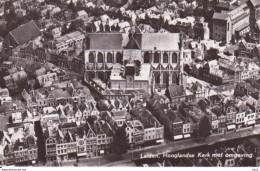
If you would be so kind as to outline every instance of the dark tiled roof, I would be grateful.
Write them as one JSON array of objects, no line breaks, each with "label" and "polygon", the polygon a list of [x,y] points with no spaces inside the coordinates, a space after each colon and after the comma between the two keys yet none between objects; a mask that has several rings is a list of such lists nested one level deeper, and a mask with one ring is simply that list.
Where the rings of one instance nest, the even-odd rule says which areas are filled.
[{"label": "dark tiled roof", "polygon": [[23,25],[22,25],[15,29],[11,31],[10,32],[10,33],[18,44],[20,45],[26,43],[30,42],[29,41],[34,39],[40,36],[41,34],[40,30],[39,30],[34,21],[31,21],[27,23]]},{"label": "dark tiled roof", "polygon": [[250,3],[255,7],[259,5],[260,5],[260,1],[258,0],[249,0],[248,3]]},{"label": "dark tiled roof", "polygon": [[126,75],[135,75],[135,67],[134,66],[130,66],[126,65],[125,70]]},{"label": "dark tiled roof", "polygon": [[176,122],[181,122],[182,121],[177,114],[177,113],[174,112],[170,110],[168,110],[166,114],[167,118],[173,122],[173,123]]},{"label": "dark tiled roof", "polygon": [[123,39],[122,34],[120,33],[92,33],[88,35],[87,36],[89,43],[88,49],[100,49],[104,50],[109,49],[113,50],[114,49],[123,49],[122,45]]},{"label": "dark tiled roof", "polygon": [[77,127],[76,123],[74,122],[70,122],[72,123],[64,123],[62,126],[62,128],[72,128],[75,127],[73,128]]},{"label": "dark tiled roof", "polygon": [[15,151],[19,150],[19,147],[22,146],[24,150],[25,149],[28,148],[28,145],[23,142],[20,142],[19,140],[15,142],[14,149]]},{"label": "dark tiled roof", "polygon": [[221,111],[220,107],[216,107],[218,106],[215,107],[210,110],[219,117],[219,116],[223,115],[222,111]]},{"label": "dark tiled roof", "polygon": [[260,138],[258,137],[254,137],[247,140],[255,146],[258,147],[260,147]]},{"label": "dark tiled roof", "polygon": [[173,86],[169,86],[169,90],[171,98],[172,97],[176,97],[186,95],[184,93],[183,86],[181,85],[171,85]]},{"label": "dark tiled roof", "polygon": [[[142,124],[143,124],[144,128],[151,128],[155,126],[154,124],[158,122],[155,119],[146,108],[142,108],[144,109],[133,109],[131,113],[133,116],[138,118],[138,121],[139,119]],[[158,123],[159,125],[157,126],[160,126],[160,123]]]},{"label": "dark tiled roof", "polygon": [[129,41],[126,46],[125,49],[140,49],[140,46],[137,40],[133,38],[130,38]]}]

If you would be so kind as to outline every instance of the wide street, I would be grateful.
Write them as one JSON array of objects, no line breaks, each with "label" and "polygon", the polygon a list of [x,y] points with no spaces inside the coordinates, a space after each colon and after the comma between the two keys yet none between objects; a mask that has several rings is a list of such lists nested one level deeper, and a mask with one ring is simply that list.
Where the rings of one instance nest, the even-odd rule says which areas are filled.
[{"label": "wide street", "polygon": [[[190,148],[197,147],[205,145],[211,145],[218,142],[230,140],[260,134],[260,125],[256,125],[254,128],[250,127],[242,128],[240,130],[228,132],[224,135],[225,134],[214,134],[207,138],[206,141],[195,139],[190,139],[182,140],[175,142],[170,142],[166,144],[159,144],[161,145],[152,146],[141,149],[130,151],[123,155],[122,159],[120,159],[116,156],[112,154],[90,159],[80,159],[78,163],[78,166],[134,166],[134,163],[132,161],[140,158],[141,154],[162,154],[168,152],[174,152]],[[72,165],[76,162],[74,161],[68,161],[61,164],[64,166],[74,166]]]}]

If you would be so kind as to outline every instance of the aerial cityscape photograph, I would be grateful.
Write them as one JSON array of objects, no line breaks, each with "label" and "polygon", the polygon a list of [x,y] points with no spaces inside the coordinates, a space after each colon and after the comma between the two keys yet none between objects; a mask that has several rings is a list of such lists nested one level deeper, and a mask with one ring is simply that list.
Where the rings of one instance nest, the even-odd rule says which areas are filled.
[{"label": "aerial cityscape photograph", "polygon": [[48,167],[90,167],[260,167],[260,0],[0,0],[0,167],[18,167],[29,168]]}]

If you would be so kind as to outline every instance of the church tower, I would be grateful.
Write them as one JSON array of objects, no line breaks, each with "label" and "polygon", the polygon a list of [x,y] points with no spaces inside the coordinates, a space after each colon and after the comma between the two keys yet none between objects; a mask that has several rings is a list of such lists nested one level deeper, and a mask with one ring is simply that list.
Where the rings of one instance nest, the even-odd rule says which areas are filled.
[{"label": "church tower", "polygon": [[179,68],[180,66],[179,73],[179,85],[183,85],[183,76],[184,68],[183,64],[184,65],[183,63],[184,59],[183,60],[184,48],[184,34],[182,33],[180,33],[180,44],[179,42],[180,51]]}]

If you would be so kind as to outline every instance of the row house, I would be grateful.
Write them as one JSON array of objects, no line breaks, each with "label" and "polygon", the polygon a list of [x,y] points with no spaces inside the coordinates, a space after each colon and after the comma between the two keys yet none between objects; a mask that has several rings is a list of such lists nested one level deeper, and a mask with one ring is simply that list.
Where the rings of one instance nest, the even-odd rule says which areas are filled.
[{"label": "row house", "polygon": [[252,86],[248,83],[244,82],[239,82],[241,83],[237,83],[234,93],[235,97],[236,96],[242,97],[246,95],[249,96],[253,97],[254,99],[258,99],[259,97],[259,90]]},{"label": "row house", "polygon": [[19,85],[21,85],[25,83],[28,79],[28,77],[27,73],[23,70],[16,72],[10,75],[6,76],[3,78],[5,83],[5,86],[8,87],[9,90],[13,90],[19,87]]},{"label": "row house", "polygon": [[232,130],[236,128],[236,124],[235,126],[236,120],[236,116],[237,112],[234,101],[228,100],[227,98],[226,102],[225,100],[222,106],[222,109],[223,113],[226,113],[227,119],[227,126],[228,130]]},{"label": "row house", "polygon": [[240,122],[237,123],[238,127],[240,127],[240,125],[245,126],[255,125],[256,114],[255,111],[254,111],[247,105],[245,101],[241,101],[236,104],[237,109],[238,113],[237,111],[237,116],[236,120]]},{"label": "row house", "polygon": [[215,85],[220,85],[225,84],[230,82],[234,79],[234,75],[233,77],[229,75],[223,71],[219,69],[212,67],[209,66],[207,62],[205,65],[199,64],[192,64],[189,66],[188,64],[189,69],[191,70],[190,73],[193,76],[197,78],[205,81]]},{"label": "row house", "polygon": [[85,35],[79,31],[74,31],[76,32],[69,33],[55,39],[47,43],[49,44],[47,45],[50,51],[56,54],[58,54],[62,52],[63,51],[68,52],[72,50],[78,49],[82,49],[85,39]]},{"label": "row house", "polygon": [[244,122],[245,116],[245,110],[243,108],[239,108],[237,111],[236,116],[236,126],[239,128],[243,126],[244,126],[244,124],[245,120]]},{"label": "row house", "polygon": [[[54,129],[54,131],[51,131],[52,128],[49,127],[49,130],[46,130],[46,160],[49,161],[62,160],[66,160],[80,158],[85,157],[89,158],[92,157],[97,156],[97,137],[95,133],[92,129],[89,123],[84,124],[80,124],[82,125],[78,127],[74,127],[72,126],[69,130],[67,126],[66,125],[64,129],[64,124],[62,130]],[[51,133],[54,132],[54,134]]]},{"label": "row house", "polygon": [[164,103],[163,101],[159,101],[155,99],[150,99],[150,100],[147,105],[148,108],[159,121],[164,125],[165,129],[165,136],[175,140],[181,139],[187,137],[189,137],[191,132],[191,125],[189,119],[184,116],[180,115],[180,113],[179,112],[174,110],[169,107],[169,103]]},{"label": "row house", "polygon": [[119,110],[121,111],[103,112],[100,115],[100,117],[112,125],[114,125],[117,127],[126,126],[126,128],[125,128],[127,136],[128,144],[130,148],[134,148],[142,146],[144,142],[144,127],[140,120],[133,118],[132,117],[126,110]]},{"label": "row house", "polygon": [[[92,123],[90,123],[91,128],[92,126],[93,133],[95,133],[96,139],[96,154],[95,152],[91,152],[94,153],[96,155],[101,155],[103,150],[104,154],[110,154],[112,151],[112,147],[113,137],[115,133],[115,127],[112,125],[103,120],[96,120]],[[91,148],[88,149],[91,150]]]},{"label": "row house", "polygon": [[79,136],[75,139],[77,139],[77,156],[78,158],[85,157],[86,157],[86,143],[85,136],[83,135],[81,136]]},{"label": "row house", "polygon": [[154,143],[159,143],[163,141],[164,139],[164,127],[151,113],[147,108],[136,108],[138,109],[133,109],[130,113],[133,117],[137,118],[142,124],[144,128],[144,142],[145,144]]},{"label": "row house", "polygon": [[153,113],[156,118],[165,126],[165,133],[167,133],[170,138],[175,140],[184,138],[183,137],[183,122],[179,116],[179,115],[177,112],[170,109],[169,108],[166,104],[162,104],[157,101],[153,105],[153,107],[151,111],[155,111]]},{"label": "row house", "polygon": [[258,77],[259,73],[259,69],[260,69],[258,65],[257,65],[253,62],[248,63],[244,64],[243,69],[240,73],[240,80],[244,80],[248,79],[253,78],[253,79]]},{"label": "row house", "polygon": [[142,145],[144,142],[144,127],[142,123],[138,120],[130,120],[126,122],[126,132],[129,146],[132,148],[134,147],[138,147]]},{"label": "row house", "polygon": [[206,113],[209,118],[211,122],[212,128],[212,132],[217,133],[222,133],[228,130],[232,130],[236,129],[236,124],[235,126],[236,120],[236,113],[237,111],[235,107],[234,102],[228,99],[219,99],[218,96],[214,97],[215,96],[210,96],[209,99],[203,99],[198,102],[198,106]]},{"label": "row house", "polygon": [[212,108],[211,111],[213,113],[218,117],[218,133],[223,133],[227,132],[227,116],[225,112],[224,114],[220,107],[216,106]]},{"label": "row house", "polygon": [[200,109],[199,106],[186,102],[183,102],[179,107],[179,113],[180,113],[182,117],[189,121],[190,125],[190,133],[192,134],[196,134],[198,130],[198,126],[202,117],[205,116],[206,112]]},{"label": "row house", "polygon": [[229,83],[233,81],[234,81],[234,77],[233,77],[229,75],[223,71],[217,68],[213,67],[210,66],[209,63],[206,63],[205,65],[199,68],[199,79],[201,79],[215,85],[220,85]]},{"label": "row house", "polygon": [[66,52],[62,51],[61,53],[57,54],[51,54],[51,60],[55,65],[60,67],[65,68],[81,73],[81,69],[82,69],[84,65],[83,64],[82,58],[79,53],[79,51],[72,50],[68,52]]},{"label": "row house", "polygon": [[13,149],[11,145],[9,144],[8,143],[5,147],[4,151],[5,155],[5,163],[7,166],[10,165],[14,165],[15,163],[13,150],[11,149]]},{"label": "row house", "polygon": [[75,159],[77,154],[77,143],[75,139],[75,135],[74,135],[70,132],[69,131],[65,134],[63,134],[59,129],[58,131],[56,147],[56,150],[57,160],[65,160],[65,161],[69,159]]},{"label": "row house", "polygon": [[4,104],[2,103],[7,103],[12,101],[12,99],[9,94],[9,92],[7,88],[2,88],[4,89],[0,88],[0,105]]},{"label": "row house", "polygon": [[50,58],[48,54],[46,52],[44,48],[34,48],[28,45],[27,47],[23,47],[19,48],[19,54],[21,58],[26,58],[24,59],[30,60],[35,62],[44,63],[50,60]]},{"label": "row house", "polygon": [[[201,83],[197,82],[192,82],[188,87],[189,90],[193,93],[194,97],[194,99],[198,101],[199,100],[206,97],[208,95],[209,89],[209,88],[202,85]],[[187,79],[189,79],[188,77]]]},{"label": "row house", "polygon": [[38,106],[40,108],[50,106],[56,106],[60,104],[65,105],[68,103],[71,104],[77,103],[78,104],[84,103],[88,101],[93,101],[93,97],[90,95],[90,91],[85,87],[79,88],[74,88],[74,87],[70,85],[64,89],[58,88],[54,89],[52,86],[52,88],[48,88],[41,92],[42,91],[36,90],[31,90],[29,94],[30,94],[31,98]]},{"label": "row house", "polygon": [[255,57],[259,58],[259,47],[256,45],[258,44],[246,42],[245,40],[241,40],[238,44],[238,47],[239,55],[243,57],[253,58]]},{"label": "row house", "polygon": [[14,156],[14,160],[16,165],[29,164],[34,164],[37,162],[38,158],[38,148],[36,144],[36,139],[34,136],[30,136],[26,138],[25,141],[23,141],[17,140],[14,145],[13,150]]},{"label": "row house", "polygon": [[52,85],[52,83],[59,80],[59,79],[56,73],[46,73],[48,74],[41,75],[36,78],[40,85],[41,86],[46,87]]},{"label": "row house", "polygon": [[48,135],[45,135],[45,139],[46,153],[46,159],[47,163],[49,161],[53,161],[57,160],[56,149],[56,141],[57,141],[55,137],[48,137]]},{"label": "row house", "polygon": [[172,85],[168,87],[170,95],[170,99],[171,103],[175,104],[179,104],[180,103],[187,100],[188,98],[185,91],[184,92],[184,87],[181,85]]},{"label": "row house", "polygon": [[[97,141],[97,135],[94,129],[94,128],[93,124],[92,124],[88,122],[86,124],[86,134],[85,145],[86,143],[85,149],[86,157],[90,158],[93,157],[98,156]],[[82,148],[81,150],[83,150]]]},{"label": "row house", "polygon": [[[256,122],[259,123],[260,121],[260,115],[259,96],[258,98],[257,93],[253,94],[255,95],[251,95],[253,103],[249,105],[256,113]],[[251,86],[257,90],[259,90],[260,88],[259,79],[254,79],[250,78],[250,79],[245,80],[245,82],[250,84],[250,86]]]}]

